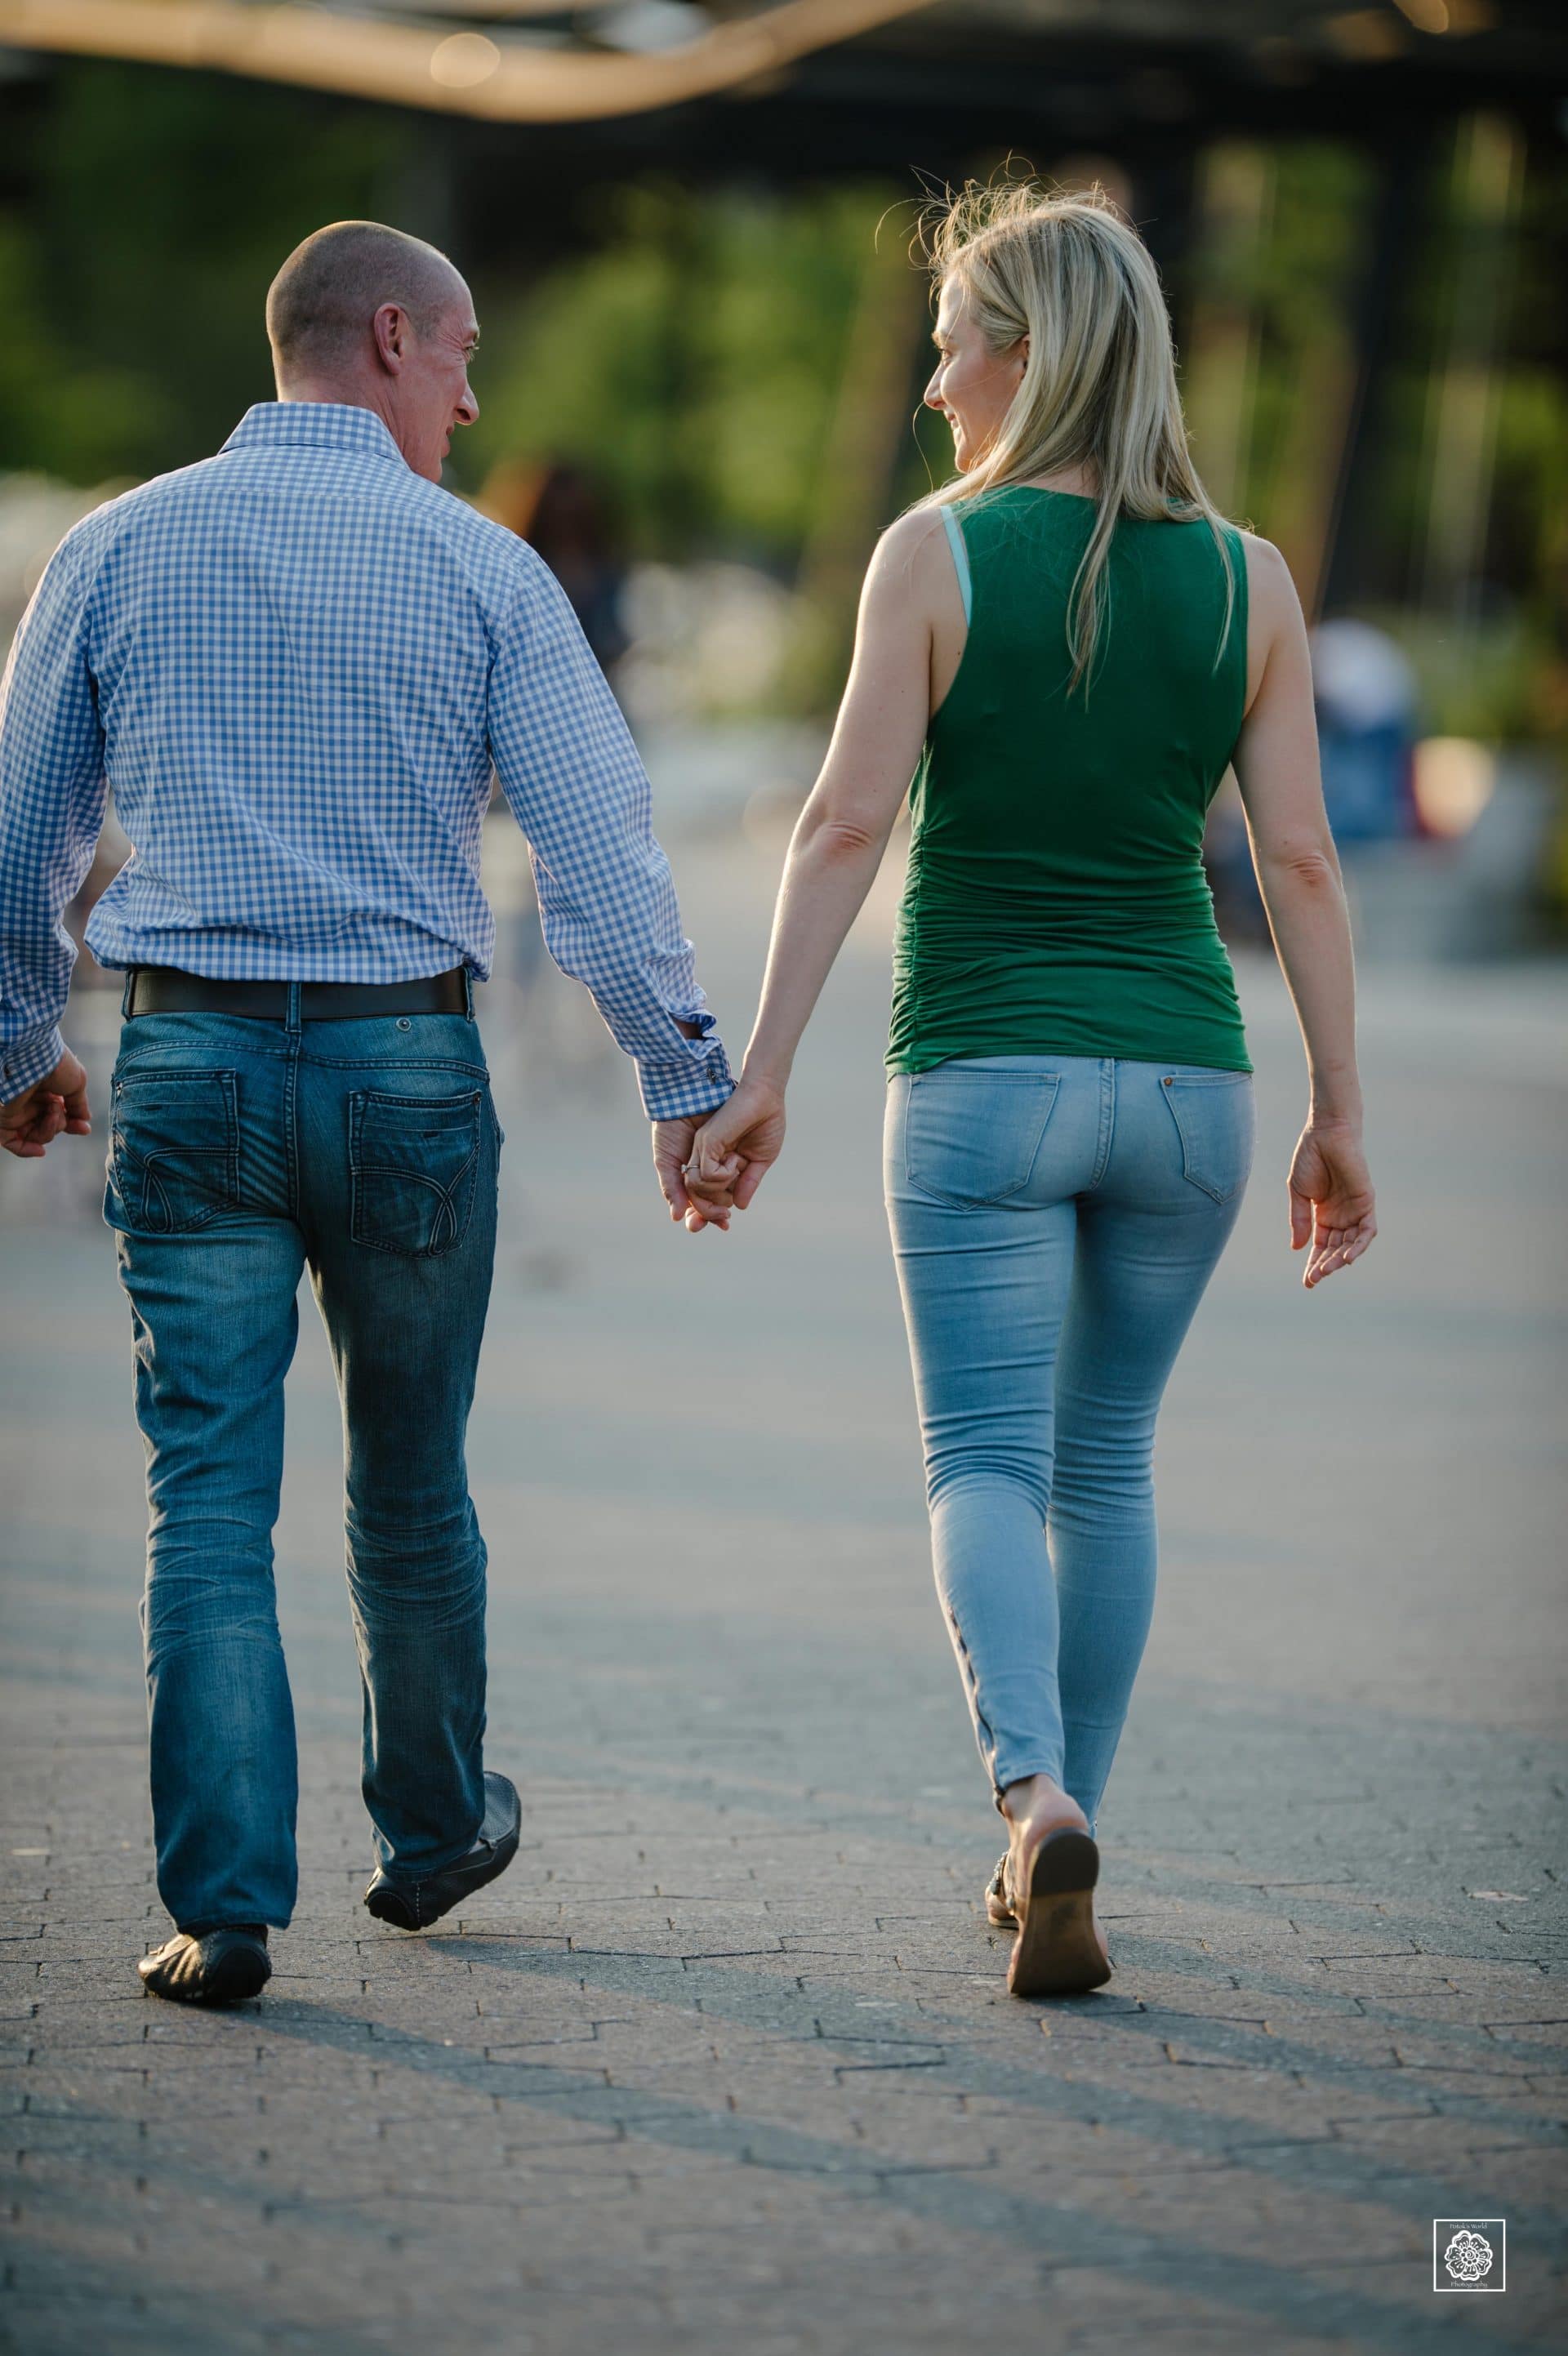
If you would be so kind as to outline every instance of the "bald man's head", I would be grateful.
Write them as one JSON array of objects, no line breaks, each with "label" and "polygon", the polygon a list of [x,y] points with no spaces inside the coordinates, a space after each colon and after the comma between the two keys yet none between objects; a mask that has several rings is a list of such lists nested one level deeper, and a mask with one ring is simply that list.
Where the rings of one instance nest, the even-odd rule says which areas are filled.
[{"label": "bald man's head", "polygon": [[433,246],[389,227],[370,221],[345,221],[326,226],[303,241],[284,263],[268,292],[266,319],[280,400],[346,403],[368,407],[382,417],[413,470],[438,481],[453,429],[478,413],[466,378],[478,331],[468,288],[452,263]]},{"label": "bald man's head", "polygon": [[269,288],[266,310],[267,330],[279,376],[328,373],[359,358],[371,335],[374,314],[389,303],[404,311],[420,333],[427,333],[442,305],[467,294],[463,280],[446,257],[424,241],[376,222],[354,220],[329,224],[306,238],[286,260]]}]

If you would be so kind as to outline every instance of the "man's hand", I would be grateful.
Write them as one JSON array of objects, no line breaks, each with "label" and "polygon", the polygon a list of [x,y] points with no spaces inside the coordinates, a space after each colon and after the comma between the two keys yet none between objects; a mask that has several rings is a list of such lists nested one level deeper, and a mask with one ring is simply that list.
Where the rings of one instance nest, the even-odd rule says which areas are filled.
[{"label": "man's hand", "polygon": [[745,1076],[726,1103],[700,1127],[687,1183],[689,1198],[705,1215],[711,1201],[743,1210],[749,1206],[768,1171],[782,1149],[786,1127],[785,1101],[782,1088]]},{"label": "man's hand", "polygon": [[76,1057],[66,1050],[55,1068],[18,1097],[0,1106],[0,1145],[18,1158],[42,1158],[48,1143],[61,1134],[85,1135],[91,1132],[85,1069]]},{"label": "man's hand", "polygon": [[696,1135],[705,1117],[691,1116],[655,1121],[652,1125],[652,1151],[657,1176],[673,1221],[683,1220],[689,1231],[695,1234],[710,1225],[727,1230],[733,1197],[722,1187],[705,1191],[701,1205],[692,1197],[687,1173]]}]

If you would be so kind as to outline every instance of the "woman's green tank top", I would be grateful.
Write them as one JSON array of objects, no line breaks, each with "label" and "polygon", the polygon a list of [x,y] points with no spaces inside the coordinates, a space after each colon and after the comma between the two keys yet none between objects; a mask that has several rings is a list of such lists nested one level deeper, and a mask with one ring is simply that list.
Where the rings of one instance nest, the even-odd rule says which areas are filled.
[{"label": "woman's green tank top", "polygon": [[1109,552],[1106,613],[1087,701],[1080,684],[1070,695],[1067,620],[1072,584],[1094,522],[1093,501],[1071,495],[1012,486],[944,509],[972,609],[968,638],[953,685],[931,721],[912,793],[912,840],[897,932],[889,1071],[915,1073],[952,1058],[1001,1054],[1062,1054],[1251,1070],[1241,1018],[1200,854],[1207,809],[1230,760],[1244,713],[1247,636],[1247,575],[1240,537],[1227,530],[1236,597],[1229,635],[1216,665],[1227,600],[1223,564],[1207,522],[1120,520]]}]

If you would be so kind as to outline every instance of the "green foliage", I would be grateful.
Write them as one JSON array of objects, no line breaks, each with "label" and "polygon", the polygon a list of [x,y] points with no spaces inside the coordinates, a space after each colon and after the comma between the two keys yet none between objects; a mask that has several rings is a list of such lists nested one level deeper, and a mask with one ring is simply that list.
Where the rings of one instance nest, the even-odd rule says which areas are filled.
[{"label": "green foliage", "polygon": [[396,219],[392,174],[405,135],[397,117],[261,85],[86,61],[60,72],[50,110],[38,128],[30,226],[0,214],[0,300],[5,300],[8,347],[0,359],[0,421],[6,465],[42,467],[83,483],[112,474],[147,475],[209,453],[251,402],[273,393],[262,315],[267,284],[294,243],[327,220],[377,212]]},{"label": "green foliage", "polygon": [[43,300],[37,249],[18,220],[0,216],[0,313],[7,326],[0,343],[0,450],[8,467],[31,468],[82,483],[97,483],[126,470],[127,452],[154,439],[164,411],[156,383],[130,368],[74,362],[50,330]]},{"label": "green foliage", "polygon": [[1509,372],[1498,388],[1496,449],[1495,529],[1514,542],[1530,605],[1540,613],[1568,581],[1568,385],[1545,367],[1530,367]]},{"label": "green foliage", "polygon": [[1273,204],[1267,232],[1256,250],[1251,294],[1259,319],[1260,341],[1242,507],[1270,534],[1276,509],[1289,509],[1292,498],[1291,469],[1301,442],[1299,407],[1327,339],[1337,337],[1356,274],[1364,262],[1363,237],[1371,172],[1366,158],[1336,143],[1284,142],[1273,150]]},{"label": "green foliage", "polygon": [[1446,616],[1398,607],[1369,610],[1364,617],[1387,631],[1402,648],[1417,675],[1420,725],[1427,734],[1468,737],[1492,744],[1537,743],[1554,733],[1550,694],[1554,670],[1551,639],[1533,616],[1520,610],[1466,625]]},{"label": "green foliage", "polygon": [[476,384],[482,417],[454,454],[463,479],[475,483],[498,460],[569,458],[590,465],[613,491],[635,549],[669,557],[705,545],[743,546],[769,560],[791,558],[807,526],[816,468],[839,388],[843,339],[886,198],[863,187],[787,196],[764,192],[696,194],[666,182],[623,189],[603,208],[598,250],[564,263],[522,294],[481,287],[485,340]]},{"label": "green foliage", "polygon": [[575,268],[562,268],[521,296],[494,290],[475,290],[484,339],[473,371],[480,421],[456,444],[452,466],[461,478],[474,485],[498,460],[567,459],[596,467],[620,506],[640,523],[677,458],[667,383],[671,371],[671,272],[668,256],[653,240],[621,239]]}]

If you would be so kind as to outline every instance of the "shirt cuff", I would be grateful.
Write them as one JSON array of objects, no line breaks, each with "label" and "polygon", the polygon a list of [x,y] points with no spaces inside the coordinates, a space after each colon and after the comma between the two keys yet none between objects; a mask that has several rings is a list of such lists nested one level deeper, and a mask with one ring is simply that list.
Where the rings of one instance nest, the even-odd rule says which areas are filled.
[{"label": "shirt cuff", "polygon": [[14,1041],[0,1050],[0,1102],[10,1102],[23,1094],[55,1069],[66,1051],[60,1028],[54,1025],[46,1033]]},{"label": "shirt cuff", "polygon": [[[676,1060],[638,1058],[639,1085],[645,1111],[650,1121],[710,1114],[719,1108],[734,1091],[735,1084],[723,1043],[711,1026],[703,1036],[683,1042],[684,1053]],[[713,1022],[713,1017],[701,1011],[682,1019]]]}]

